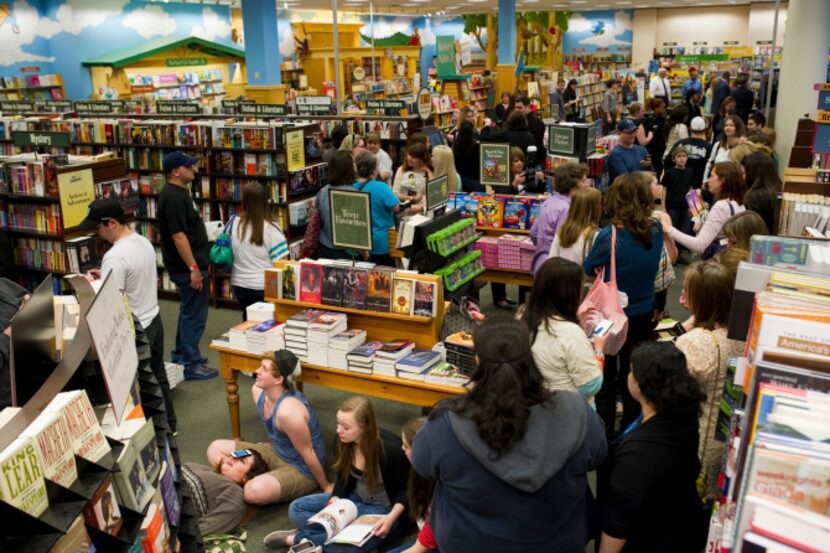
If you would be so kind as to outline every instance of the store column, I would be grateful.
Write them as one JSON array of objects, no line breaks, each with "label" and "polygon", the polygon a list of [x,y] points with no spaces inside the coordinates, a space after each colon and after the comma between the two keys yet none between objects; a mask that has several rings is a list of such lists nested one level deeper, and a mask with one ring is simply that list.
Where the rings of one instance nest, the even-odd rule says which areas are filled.
[{"label": "store column", "polygon": [[[516,60],[516,0],[498,0],[498,45],[497,52],[498,64],[496,68],[496,98],[500,98],[503,92],[513,93],[517,81],[515,76]],[[493,39],[488,36],[488,41]]]},{"label": "store column", "polygon": [[277,22],[276,0],[242,0],[242,6],[248,86],[266,86],[277,85],[281,83],[281,74],[280,70],[281,60]]},{"label": "store column", "polygon": [[789,165],[790,152],[794,143],[798,121],[806,113],[813,115],[817,112],[818,92],[814,89],[814,84],[826,82],[827,76],[827,62],[830,49],[830,0],[790,0],[788,7],[774,125],[777,137],[775,146],[780,158],[781,171]]}]

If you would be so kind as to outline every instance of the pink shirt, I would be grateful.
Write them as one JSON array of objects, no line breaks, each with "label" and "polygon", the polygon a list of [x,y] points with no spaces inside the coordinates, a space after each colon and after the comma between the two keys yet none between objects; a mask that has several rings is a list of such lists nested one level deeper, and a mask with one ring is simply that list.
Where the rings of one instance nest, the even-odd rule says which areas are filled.
[{"label": "pink shirt", "polygon": [[[732,200],[718,200],[711,208],[709,214],[699,233],[695,237],[682,233],[674,227],[671,228],[670,235],[676,242],[684,246],[695,253],[703,253],[712,242],[717,238],[723,238],[722,229],[725,223],[734,215],[745,211],[745,207]],[[730,210],[730,202],[732,206],[732,210]]]}]

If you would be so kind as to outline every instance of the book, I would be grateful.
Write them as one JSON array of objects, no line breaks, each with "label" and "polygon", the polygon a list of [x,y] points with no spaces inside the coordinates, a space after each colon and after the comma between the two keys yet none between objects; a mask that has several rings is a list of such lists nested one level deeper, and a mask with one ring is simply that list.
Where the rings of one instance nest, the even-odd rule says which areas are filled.
[{"label": "book", "polygon": [[504,205],[503,228],[523,229],[528,228],[527,223],[529,207],[529,199],[525,197],[511,196],[506,199]]},{"label": "book", "polygon": [[83,508],[83,514],[86,524],[101,531],[114,536],[117,536],[123,524],[123,520],[119,506],[116,500],[115,489],[110,476],[106,476],[96,491]]},{"label": "book", "polygon": [[310,518],[308,522],[321,524],[326,532],[326,544],[346,544],[361,547],[374,536],[373,529],[375,525],[383,516],[377,515],[365,515],[358,517],[357,507],[353,502],[347,499],[338,499]]},{"label": "book", "polygon": [[159,481],[159,485],[167,519],[169,525],[174,526],[178,525],[181,513],[181,506],[179,502],[177,492],[174,483],[173,472],[171,466],[163,461]]},{"label": "book", "polygon": [[422,349],[414,349],[409,355],[403,358],[396,363],[395,368],[400,371],[420,373],[425,369],[433,366],[441,361],[441,354],[437,351]]},{"label": "book", "polygon": [[366,337],[366,331],[362,329],[349,329],[335,335],[329,339],[328,349],[337,349],[345,351],[350,351],[365,341]]},{"label": "book", "polygon": [[85,526],[82,514],[79,514],[70,526],[66,533],[59,538],[50,549],[50,553],[84,553],[95,550]]},{"label": "book", "polygon": [[37,453],[37,447],[31,438],[23,437],[18,437],[7,446],[0,454],[0,500],[36,518],[48,508],[48,498],[40,460]]},{"label": "book", "polygon": [[264,283],[265,287],[265,298],[283,298],[283,276],[284,270],[280,268],[269,268],[265,270],[265,279]]},{"label": "book", "polygon": [[114,486],[119,500],[119,504],[135,511],[142,512],[154,493],[154,489],[147,476],[140,459],[138,450],[132,445],[129,440],[122,450],[116,462],[112,476]]},{"label": "book", "polygon": [[283,266],[282,281],[282,294],[280,298],[290,300],[298,300],[298,295],[297,293],[298,287],[297,283],[299,279],[299,265],[295,264],[286,264]]},{"label": "book", "polygon": [[155,482],[158,477],[161,467],[161,461],[158,449],[155,440],[155,433],[152,419],[148,419],[142,427],[130,438],[129,442],[130,446],[136,449],[147,477],[151,482]]},{"label": "book", "polygon": [[469,377],[466,377],[457,372],[449,363],[441,362],[428,369],[424,376],[425,383],[455,386],[463,386],[469,383]]},{"label": "book", "polygon": [[345,330],[347,323],[347,315],[343,313],[333,312],[325,312],[309,323],[309,331],[315,331],[332,333],[331,336]]},{"label": "book", "polygon": [[399,278],[395,278],[392,299],[392,312],[407,315],[412,315],[412,302],[414,287],[414,281],[410,279]]},{"label": "book", "polygon": [[322,285],[322,305],[340,306],[342,302],[343,292],[343,269],[333,264],[328,264],[323,266],[322,271],[323,284]]},{"label": "book", "polygon": [[364,309],[366,305],[367,283],[367,270],[355,268],[349,268],[344,271],[343,283],[342,306],[357,309]]},{"label": "book", "polygon": [[436,313],[438,288],[437,283],[420,280],[416,280],[414,288],[413,313],[414,315],[430,317],[434,317]]},{"label": "book", "polygon": [[299,329],[307,329],[314,320],[326,313],[326,310],[310,308],[298,312],[291,316],[286,321],[286,339],[288,340],[290,335],[295,334],[290,331],[291,327],[295,327]]},{"label": "book", "polygon": [[167,546],[169,538],[169,527],[165,519],[163,503],[161,496],[161,490],[157,489],[151,500],[147,513],[141,527],[139,534],[144,553],[166,553],[168,550]]},{"label": "book", "polygon": [[66,426],[69,430],[73,443],[73,450],[75,454],[90,461],[95,462],[99,460],[111,451],[109,444],[99,424],[85,390],[75,390],[60,393],[51,401],[46,410],[59,412],[66,418]]},{"label": "book", "polygon": [[66,419],[60,413],[50,412],[43,412],[24,431],[21,435],[26,438],[31,438],[35,446],[41,465],[43,477],[64,487],[68,488],[77,480],[78,476],[70,432],[66,425]]},{"label": "book", "polygon": [[394,273],[394,268],[388,267],[376,267],[368,272],[367,283],[366,308],[368,309],[381,312],[389,312],[391,304],[391,290]]},{"label": "book", "polygon": [[303,261],[300,265],[300,301],[318,304],[322,303],[322,266],[315,262]]}]

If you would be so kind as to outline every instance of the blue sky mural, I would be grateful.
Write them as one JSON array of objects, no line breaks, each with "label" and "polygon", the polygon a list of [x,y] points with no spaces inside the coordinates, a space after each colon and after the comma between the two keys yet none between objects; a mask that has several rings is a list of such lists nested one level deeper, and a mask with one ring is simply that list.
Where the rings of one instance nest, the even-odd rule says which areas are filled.
[{"label": "blue sky mural", "polygon": [[631,48],[633,37],[632,23],[633,15],[633,10],[608,10],[604,11],[576,12],[569,18],[568,29],[563,39],[563,52],[567,54],[579,49],[587,53],[597,52],[599,48],[607,48],[611,51],[618,51],[618,48]]}]

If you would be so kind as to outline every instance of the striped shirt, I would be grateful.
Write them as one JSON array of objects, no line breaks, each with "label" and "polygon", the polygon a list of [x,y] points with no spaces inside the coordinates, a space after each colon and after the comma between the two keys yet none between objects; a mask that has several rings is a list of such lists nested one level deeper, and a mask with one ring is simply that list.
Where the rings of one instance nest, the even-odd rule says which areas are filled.
[{"label": "striped shirt", "polygon": [[241,219],[237,216],[233,222],[231,233],[231,242],[234,256],[231,281],[231,285],[256,290],[264,290],[264,270],[274,266],[274,261],[288,256],[288,248],[285,236],[277,226],[266,222],[264,228],[263,245],[259,246],[252,244],[249,237],[250,231],[246,232],[246,237],[241,235],[242,230]]}]

